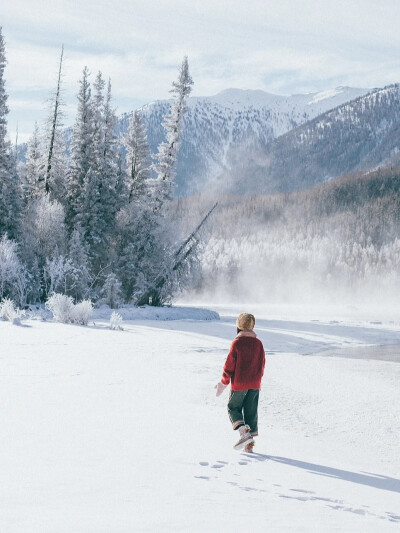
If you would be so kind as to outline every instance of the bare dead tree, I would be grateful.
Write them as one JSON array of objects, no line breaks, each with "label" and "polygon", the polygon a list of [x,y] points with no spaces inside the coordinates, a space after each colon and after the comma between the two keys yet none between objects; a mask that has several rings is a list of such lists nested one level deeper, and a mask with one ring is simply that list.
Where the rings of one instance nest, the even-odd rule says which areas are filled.
[{"label": "bare dead tree", "polygon": [[45,182],[45,192],[49,194],[50,188],[50,177],[52,165],[53,152],[56,132],[57,122],[59,118],[61,98],[61,86],[62,68],[64,49],[64,45],[62,45],[59,67],[57,83],[54,102],[54,109],[51,126],[49,150],[48,154],[46,171]]}]

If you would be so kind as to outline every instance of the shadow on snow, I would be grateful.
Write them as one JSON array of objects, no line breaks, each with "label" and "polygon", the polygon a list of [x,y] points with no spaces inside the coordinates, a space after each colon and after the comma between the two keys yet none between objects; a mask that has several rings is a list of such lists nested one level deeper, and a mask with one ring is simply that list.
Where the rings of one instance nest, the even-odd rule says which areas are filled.
[{"label": "shadow on snow", "polygon": [[393,492],[400,493],[400,480],[395,478],[371,473],[359,473],[325,466],[277,456],[268,456],[269,460],[303,469],[315,474],[329,477],[367,486]]}]

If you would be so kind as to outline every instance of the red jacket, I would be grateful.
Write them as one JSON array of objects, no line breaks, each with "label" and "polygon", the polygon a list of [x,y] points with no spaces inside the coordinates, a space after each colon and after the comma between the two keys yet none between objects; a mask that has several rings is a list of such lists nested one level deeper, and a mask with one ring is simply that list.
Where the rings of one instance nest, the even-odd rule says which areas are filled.
[{"label": "red jacket", "polygon": [[260,387],[265,365],[265,352],[262,342],[257,338],[255,334],[251,335],[247,332],[241,332],[233,341],[223,369],[223,374],[221,382],[227,386],[231,381],[231,390],[238,390],[259,389]]}]

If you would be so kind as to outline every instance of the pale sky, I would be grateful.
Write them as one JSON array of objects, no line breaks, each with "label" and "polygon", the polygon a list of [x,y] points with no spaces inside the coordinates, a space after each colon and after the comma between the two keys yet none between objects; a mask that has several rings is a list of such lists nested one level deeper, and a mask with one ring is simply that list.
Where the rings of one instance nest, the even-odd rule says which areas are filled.
[{"label": "pale sky", "polygon": [[343,85],[355,87],[379,87],[400,81],[400,0],[232,0],[84,0],[10,0],[1,2],[0,19],[6,44],[8,64],[5,73],[10,112],[8,119],[10,139],[14,139],[17,121],[20,142],[27,140],[32,133],[35,120],[41,123],[46,115],[46,100],[55,85],[61,44],[65,45],[64,92],[68,125],[74,122],[78,84],[84,65],[88,66],[94,78],[99,69],[112,82],[114,102],[119,114],[156,99],[168,98],[171,83],[176,77],[178,67],[184,55],[188,55],[190,71],[194,80],[193,96],[213,95],[226,88],[259,89],[278,94],[290,94],[321,91]]}]

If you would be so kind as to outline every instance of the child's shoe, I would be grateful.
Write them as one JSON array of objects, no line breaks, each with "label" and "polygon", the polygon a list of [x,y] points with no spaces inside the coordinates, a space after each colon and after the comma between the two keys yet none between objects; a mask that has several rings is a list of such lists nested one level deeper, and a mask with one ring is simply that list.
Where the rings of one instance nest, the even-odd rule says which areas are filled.
[{"label": "child's shoe", "polygon": [[255,442],[254,440],[245,445],[244,451],[247,453],[251,453],[253,452],[254,444],[255,446]]},{"label": "child's shoe", "polygon": [[252,437],[250,433],[249,434],[250,428],[248,425],[244,425],[246,426],[241,426],[239,429],[240,437],[239,441],[234,445],[234,450],[239,450],[246,446],[248,444],[252,442],[254,442]]}]

